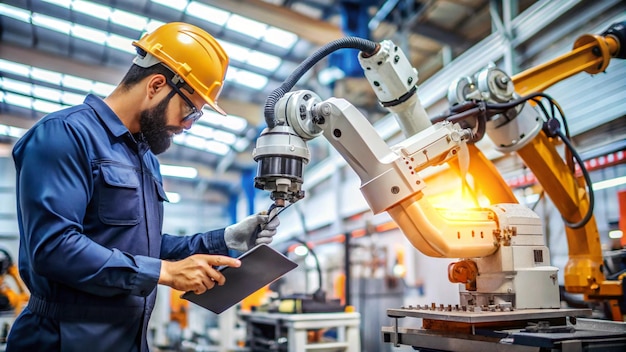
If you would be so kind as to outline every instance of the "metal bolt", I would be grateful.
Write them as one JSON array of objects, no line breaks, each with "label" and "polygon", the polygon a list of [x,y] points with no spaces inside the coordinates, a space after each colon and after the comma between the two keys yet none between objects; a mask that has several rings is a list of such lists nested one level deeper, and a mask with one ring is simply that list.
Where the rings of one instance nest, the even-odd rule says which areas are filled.
[{"label": "metal bolt", "polygon": [[324,116],[329,116],[331,113],[331,108],[329,104],[322,104],[320,108],[320,113]]}]

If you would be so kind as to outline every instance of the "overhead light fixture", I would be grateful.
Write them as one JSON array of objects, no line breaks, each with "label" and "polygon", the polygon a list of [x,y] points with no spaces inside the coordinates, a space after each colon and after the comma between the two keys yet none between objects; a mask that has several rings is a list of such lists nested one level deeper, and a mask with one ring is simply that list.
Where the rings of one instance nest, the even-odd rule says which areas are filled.
[{"label": "overhead light fixture", "polygon": [[293,47],[298,40],[298,36],[295,33],[286,31],[275,27],[270,27],[266,31],[263,37],[263,40],[274,45],[289,49]]},{"label": "overhead light fixture", "polygon": [[606,180],[593,183],[592,187],[594,191],[610,188],[615,187],[626,184],[626,176],[621,176],[623,177],[618,177],[611,179]]},{"label": "overhead light fixture", "polygon": [[174,9],[178,11],[182,11],[188,6],[189,2],[190,1],[184,0],[150,0],[153,2],[170,8]]},{"label": "overhead light fixture", "polygon": [[610,230],[608,234],[609,238],[614,239],[619,239],[623,237],[623,231],[619,230]]},{"label": "overhead light fixture", "polygon": [[205,150],[208,151],[221,155],[225,155],[231,150],[230,146],[220,142],[213,140],[208,140],[206,143]]},{"label": "overhead light fixture", "polygon": [[[187,6],[185,13],[188,15],[201,19],[219,26],[224,26],[228,20],[232,13],[211,6],[200,3],[196,1],[191,1]],[[158,2],[165,2],[170,0],[162,0]]]},{"label": "overhead light fixture", "polygon": [[220,43],[228,54],[229,58],[235,61],[253,66],[272,72],[281,65],[282,61],[279,57],[248,48],[230,42],[220,41]]},{"label": "overhead light fixture", "polygon": [[243,152],[250,144],[251,143],[249,139],[245,138],[238,138],[233,147],[237,152]]},{"label": "overhead light fixture", "polygon": [[24,22],[30,22],[31,18],[31,14],[30,11],[23,10],[23,9],[3,4],[0,4],[0,14]]},{"label": "overhead light fixture", "polygon": [[236,142],[237,138],[235,135],[229,132],[221,130],[216,130],[214,134],[214,140],[223,143],[223,144],[232,145]]},{"label": "overhead light fixture", "polygon": [[173,165],[168,165],[162,164],[164,165],[160,165],[160,171],[162,176],[175,177],[181,178],[192,179],[196,178],[198,174],[198,170],[193,167]]},{"label": "overhead light fixture", "polygon": [[253,38],[258,39],[262,38],[268,27],[268,25],[233,13],[229,19],[226,24],[226,28],[244,34]]},{"label": "overhead light fixture", "polygon": [[304,257],[305,256],[309,253],[309,249],[304,245],[299,245],[294,248],[294,254]]},{"label": "overhead light fixture", "polygon": [[228,69],[226,76],[226,80],[245,86],[252,88],[256,90],[261,90],[266,86],[269,81],[267,77],[248,71],[232,67]]},{"label": "overhead light fixture", "polygon": [[16,138],[20,138],[25,134],[27,130],[22,128],[0,124],[0,136],[6,136]]},{"label": "overhead light fixture", "polygon": [[165,192],[167,197],[169,201],[169,203],[174,204],[179,203],[181,199],[181,197],[179,193],[171,192]]}]

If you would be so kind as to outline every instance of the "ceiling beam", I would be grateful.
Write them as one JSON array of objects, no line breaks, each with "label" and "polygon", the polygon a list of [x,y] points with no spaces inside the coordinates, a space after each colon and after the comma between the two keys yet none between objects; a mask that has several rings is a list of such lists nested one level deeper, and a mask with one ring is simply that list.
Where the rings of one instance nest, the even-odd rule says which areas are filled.
[{"label": "ceiling beam", "polygon": [[324,45],[330,42],[345,36],[338,26],[325,21],[317,20],[282,6],[272,4],[259,0],[232,0],[228,1],[218,0],[200,0],[202,2],[263,23],[268,23],[278,28],[295,33],[299,37],[317,45]]}]

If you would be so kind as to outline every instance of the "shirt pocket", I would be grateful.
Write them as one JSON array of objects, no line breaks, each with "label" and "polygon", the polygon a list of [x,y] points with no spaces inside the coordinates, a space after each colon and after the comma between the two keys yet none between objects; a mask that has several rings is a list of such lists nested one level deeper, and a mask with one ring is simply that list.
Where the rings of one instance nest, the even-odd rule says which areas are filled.
[{"label": "shirt pocket", "polygon": [[102,180],[100,189],[99,216],[101,221],[106,224],[113,225],[134,225],[138,224],[140,220],[141,198],[141,191],[139,179],[134,169],[113,165],[101,165],[101,170]]},{"label": "shirt pocket", "polygon": [[160,202],[167,201],[165,202],[169,202],[169,200],[165,191],[161,183],[160,183],[155,180],[156,181],[154,181],[157,193],[158,198]]}]

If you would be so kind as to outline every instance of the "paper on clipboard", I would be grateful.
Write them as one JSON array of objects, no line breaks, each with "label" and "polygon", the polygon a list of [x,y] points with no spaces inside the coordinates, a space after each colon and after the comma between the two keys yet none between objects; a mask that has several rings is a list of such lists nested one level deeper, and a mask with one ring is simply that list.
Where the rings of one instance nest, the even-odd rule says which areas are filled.
[{"label": "paper on clipboard", "polygon": [[217,314],[222,312],[236,304],[248,296],[264,286],[274,281],[298,266],[297,264],[279,252],[265,244],[261,244],[254,247],[239,257],[241,264],[240,268],[226,267],[219,269],[226,278],[225,284],[221,286],[215,286],[211,289],[199,295],[190,291],[183,294],[182,297]]}]

